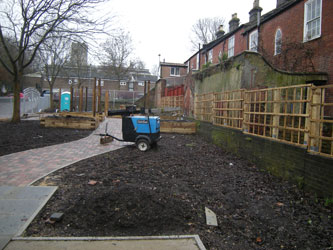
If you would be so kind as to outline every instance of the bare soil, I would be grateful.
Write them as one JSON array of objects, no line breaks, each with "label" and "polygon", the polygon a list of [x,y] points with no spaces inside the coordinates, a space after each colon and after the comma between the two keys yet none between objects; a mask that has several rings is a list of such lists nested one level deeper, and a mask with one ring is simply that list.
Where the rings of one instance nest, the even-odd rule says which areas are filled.
[{"label": "bare soil", "polygon": [[[59,187],[55,194],[25,232],[25,236],[133,236],[156,235],[198,234],[208,249],[332,249],[333,239],[332,206],[325,206],[324,201],[304,192],[295,186],[258,169],[255,165],[232,155],[205,141],[198,136],[164,134],[157,147],[145,153],[141,153],[133,145],[122,149],[87,159],[60,170],[38,181],[35,185],[55,185]],[[35,131],[41,131],[35,123],[26,122],[9,129],[0,122],[1,133],[0,142],[8,140],[12,137],[22,138],[15,141],[15,147],[8,147],[17,150],[24,150],[31,144],[36,144],[36,135],[45,135],[40,132],[32,135]],[[48,135],[55,135],[51,143],[60,143],[64,140],[76,139],[86,136],[86,131],[81,130],[68,132],[64,139],[58,136],[64,133],[61,129],[47,129]],[[205,206],[216,212],[219,226],[215,227],[206,225]],[[54,223],[48,219],[54,212],[61,212],[65,214],[61,221]],[[7,128],[9,133],[2,132]]]}]

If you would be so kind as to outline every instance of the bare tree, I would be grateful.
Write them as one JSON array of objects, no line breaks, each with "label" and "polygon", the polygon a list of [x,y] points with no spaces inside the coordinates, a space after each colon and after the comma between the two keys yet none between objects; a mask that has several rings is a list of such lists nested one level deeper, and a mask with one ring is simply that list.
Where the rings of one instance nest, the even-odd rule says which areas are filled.
[{"label": "bare tree", "polygon": [[[103,32],[103,27],[105,19],[93,20],[91,13],[96,5],[108,0],[45,0],[41,1],[29,0],[9,0],[0,2],[0,43],[4,51],[4,57],[0,57],[0,62],[7,71],[11,74],[13,79],[14,99],[14,104],[12,122],[20,122],[20,101],[19,92],[20,94],[21,81],[26,69],[32,64],[41,45],[47,40],[61,33],[63,37],[70,37],[74,39],[79,36],[88,35],[92,36],[98,32]],[[14,42],[14,52],[11,51],[11,45],[9,40]]]},{"label": "bare tree", "polygon": [[132,63],[133,65],[134,63],[134,69],[142,70],[146,68],[146,65],[145,64],[141,59],[137,58],[133,60]]},{"label": "bare tree", "polygon": [[214,18],[208,18],[198,19],[196,23],[192,26],[192,34],[191,38],[192,48],[193,51],[197,51],[198,49],[199,44],[206,44],[216,39],[216,33],[219,29],[220,25],[223,25],[225,21],[224,18],[216,17],[212,17]]},{"label": "bare tree", "polygon": [[60,73],[64,66],[68,62],[69,56],[69,44],[70,44],[69,40],[63,37],[59,36],[60,37],[53,37],[52,39],[48,39],[44,44],[42,44],[39,50],[39,57],[42,63],[42,70],[41,68],[43,78],[45,78],[49,86],[50,92],[50,108],[53,108],[53,88],[56,81]]},{"label": "bare tree", "polygon": [[157,76],[159,79],[160,75],[160,71],[159,73],[160,70],[159,65],[155,64],[154,64],[152,68],[152,75]]},{"label": "bare tree", "polygon": [[104,66],[109,73],[116,76],[119,81],[124,78],[135,65],[135,62],[130,60],[130,56],[133,54],[132,42],[131,38],[129,34],[122,31],[119,35],[109,38],[102,46],[104,54],[101,59]]}]

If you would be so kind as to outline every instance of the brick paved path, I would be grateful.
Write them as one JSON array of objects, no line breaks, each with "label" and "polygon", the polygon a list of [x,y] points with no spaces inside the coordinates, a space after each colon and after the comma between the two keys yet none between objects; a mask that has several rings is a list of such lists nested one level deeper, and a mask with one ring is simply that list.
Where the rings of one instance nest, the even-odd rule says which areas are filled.
[{"label": "brick paved path", "polygon": [[95,135],[97,133],[104,133],[106,124],[108,122],[108,132],[117,137],[117,138],[121,138],[121,119],[106,119],[90,136],[76,141],[42,148],[29,150],[0,157],[0,186],[26,186],[30,184],[34,181],[56,170],[72,164],[78,161],[107,152],[121,148],[130,143],[114,141],[105,145],[100,145],[99,141],[100,137]]}]

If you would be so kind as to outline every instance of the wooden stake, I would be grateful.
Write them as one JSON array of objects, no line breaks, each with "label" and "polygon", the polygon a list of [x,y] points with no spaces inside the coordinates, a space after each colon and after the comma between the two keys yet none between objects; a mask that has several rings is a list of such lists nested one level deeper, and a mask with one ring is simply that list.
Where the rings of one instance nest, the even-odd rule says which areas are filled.
[{"label": "wooden stake", "polygon": [[102,112],[101,111],[101,79],[99,79],[98,82],[98,113]]},{"label": "wooden stake", "polygon": [[62,91],[60,87],[59,89],[59,113],[61,110],[61,91]]},{"label": "wooden stake", "polygon": [[106,91],[105,94],[105,104],[104,109],[106,118],[108,116],[109,102],[109,91]]},{"label": "wooden stake", "polygon": [[83,106],[83,87],[80,87],[79,100],[79,112],[82,112]]},{"label": "wooden stake", "polygon": [[71,85],[70,92],[70,112],[74,111],[73,110],[74,102],[74,89]]},{"label": "wooden stake", "polygon": [[85,96],[85,112],[89,111],[88,110],[88,87],[86,87]]},{"label": "wooden stake", "polygon": [[93,85],[93,89],[92,104],[92,111],[94,118],[96,114],[96,83],[97,79],[95,77],[94,80]]},{"label": "wooden stake", "polygon": [[147,96],[147,107],[149,111],[150,105],[150,81],[148,81],[148,85]]}]

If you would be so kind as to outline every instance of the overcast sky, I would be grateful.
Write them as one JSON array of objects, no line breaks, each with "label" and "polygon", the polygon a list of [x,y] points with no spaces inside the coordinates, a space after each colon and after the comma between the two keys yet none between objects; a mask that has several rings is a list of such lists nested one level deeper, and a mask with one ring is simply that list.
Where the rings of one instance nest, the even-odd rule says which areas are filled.
[{"label": "overcast sky", "polygon": [[[136,56],[145,62],[147,68],[152,69],[154,65],[157,65],[159,61],[158,55],[161,54],[161,62],[164,58],[168,62],[174,62],[183,63],[192,55],[190,39],[192,26],[199,18],[214,17],[224,17],[227,27],[233,13],[237,13],[241,24],[249,21],[249,12],[253,6],[253,0],[175,0],[115,0],[111,0],[106,8],[116,17],[117,24],[130,33],[134,44]],[[276,0],[260,0],[260,5],[263,9],[262,15],[276,7]]]}]

